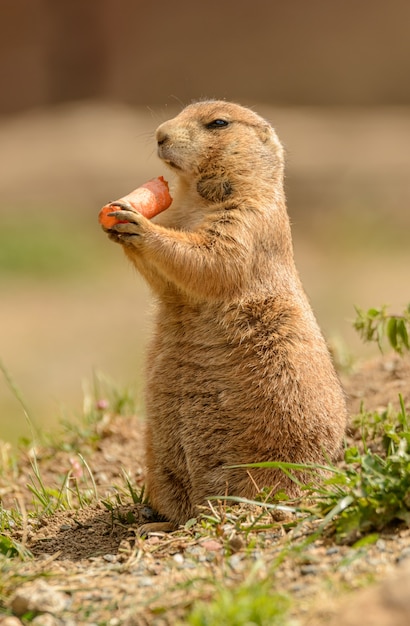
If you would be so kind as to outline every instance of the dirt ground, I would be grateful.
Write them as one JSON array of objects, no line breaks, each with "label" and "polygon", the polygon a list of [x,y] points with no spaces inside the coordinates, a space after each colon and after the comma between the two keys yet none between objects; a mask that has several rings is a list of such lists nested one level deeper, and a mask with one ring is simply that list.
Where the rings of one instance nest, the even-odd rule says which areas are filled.
[{"label": "dirt ground", "polygon": [[[143,420],[138,417],[128,417],[114,416],[107,414],[97,426],[99,438],[95,448],[80,450],[90,466],[101,498],[108,497],[114,485],[121,485],[124,470],[135,485],[143,486]],[[391,355],[376,358],[365,363],[352,375],[343,377],[343,384],[347,394],[350,414],[355,415],[359,413],[362,403],[367,411],[383,410],[390,404],[398,410],[400,393],[406,406],[410,406],[410,359]],[[46,552],[61,552],[60,559],[65,558],[76,560],[93,556],[118,549],[121,532],[109,536],[107,543],[101,544],[99,520],[104,519],[103,525],[109,526],[109,513],[102,514],[103,509],[98,504],[95,534],[88,529],[94,526],[92,522],[94,511],[60,513],[49,520],[44,519],[44,528],[30,541],[29,546],[37,555]],[[43,482],[47,485],[54,484],[57,476],[63,476],[73,465],[75,453],[40,448],[36,455],[40,465]],[[88,519],[85,529],[73,527],[73,534],[67,533],[67,527],[61,532],[60,528],[66,521],[71,527],[73,517]],[[29,457],[20,469],[19,482],[23,490],[32,469]],[[82,546],[78,539],[85,530],[87,538],[86,546]],[[350,431],[349,438],[354,440],[354,435]],[[31,500],[30,494],[26,492],[27,497]],[[93,535],[96,542],[91,541]]]},{"label": "dirt ground", "polygon": [[[60,511],[50,516],[42,514],[37,520],[29,517],[23,530],[15,535],[34,554],[34,561],[28,561],[18,569],[27,579],[38,578],[47,573],[48,591],[62,593],[67,601],[63,608],[49,611],[59,620],[55,624],[153,624],[158,625],[173,624],[184,616],[186,608],[207,597],[194,581],[222,581],[235,584],[243,580],[249,564],[258,562],[264,573],[290,537],[280,522],[264,532],[245,534],[227,517],[221,524],[207,529],[197,525],[168,535],[155,535],[145,540],[138,537],[138,525],[150,519],[150,509],[142,504],[132,505],[123,488],[122,502],[114,511],[103,504],[124,485],[123,470],[134,485],[143,485],[142,419],[105,414],[97,425],[95,442],[73,442],[89,467],[96,485],[99,501],[81,508]],[[377,542],[359,550],[347,545],[336,545],[324,535],[300,555],[284,561],[277,570],[275,589],[289,594],[293,600],[292,614],[296,624],[307,625],[329,624],[339,610],[346,588],[350,589],[349,601],[366,580],[381,580],[391,575],[410,554],[410,529],[398,526],[381,533]],[[381,410],[390,404],[399,409],[398,393],[402,395],[406,406],[410,406],[410,359],[387,355],[367,362],[354,373],[343,377],[351,414],[359,412],[362,402],[367,410]],[[76,451],[38,447],[36,457],[44,485],[57,487],[70,468],[72,482],[77,470],[79,485],[86,481],[85,470]],[[12,481],[1,485],[3,507],[12,506],[16,501],[27,511],[32,510],[32,496],[25,485],[33,479],[32,452],[23,456]],[[39,582],[21,584],[21,579],[9,601],[14,608],[24,601],[24,589],[28,586],[30,597],[46,590],[38,589]],[[355,433],[350,429],[349,444],[354,442]],[[259,562],[263,554],[263,566]]]}]

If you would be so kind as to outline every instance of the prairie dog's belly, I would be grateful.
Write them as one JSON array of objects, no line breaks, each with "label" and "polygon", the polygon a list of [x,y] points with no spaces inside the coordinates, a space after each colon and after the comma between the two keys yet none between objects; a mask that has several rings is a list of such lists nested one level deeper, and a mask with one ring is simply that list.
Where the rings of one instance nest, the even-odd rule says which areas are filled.
[{"label": "prairie dog's belly", "polygon": [[[279,330],[284,323],[280,316],[272,316],[269,309],[265,320],[256,320],[243,306],[205,305],[191,306],[186,304],[178,306],[161,306],[158,312],[154,337],[148,354],[146,396],[148,418],[156,423],[158,429],[178,430],[181,442],[187,437],[197,438],[200,432],[211,434],[217,431],[221,434],[226,431],[234,447],[236,438],[247,432],[251,422],[255,426],[259,420],[263,422],[271,418],[275,401],[278,373],[284,383],[286,376],[286,364],[289,360],[290,344]],[[170,425],[164,425],[164,420],[169,420]]]},{"label": "prairie dog's belly", "polygon": [[189,406],[200,410],[204,406],[219,404],[228,387],[234,393],[235,382],[232,376],[233,371],[239,364],[235,355],[237,348],[230,335],[220,322],[215,310],[211,307],[196,307],[182,306],[173,311],[162,308],[158,312],[154,338],[148,355],[147,370],[148,377],[147,392],[151,402],[156,404],[161,401],[159,397],[165,393],[170,401],[172,397],[174,411],[179,404],[178,417]]}]

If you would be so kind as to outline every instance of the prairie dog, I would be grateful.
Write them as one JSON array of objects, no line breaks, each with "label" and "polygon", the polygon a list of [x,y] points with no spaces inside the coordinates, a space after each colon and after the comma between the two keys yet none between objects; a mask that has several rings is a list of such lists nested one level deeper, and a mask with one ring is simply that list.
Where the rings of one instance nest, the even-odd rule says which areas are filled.
[{"label": "prairie dog", "polygon": [[146,484],[150,505],[172,524],[181,524],[197,514],[197,506],[204,504],[209,496],[228,494],[252,498],[262,486],[285,491],[291,496],[299,495],[298,487],[281,470],[263,469],[248,471],[227,466],[263,461],[320,462],[339,453],[346,425],[346,403],[328,351],[295,268],[290,226],[283,189],[284,155],[280,141],[270,124],[248,108],[224,101],[204,101],[188,105],[178,116],[160,125],[156,132],[158,155],[176,175],[173,205],[151,221],[134,212],[123,210],[116,212],[117,219],[128,220],[107,232],[112,239],[122,245],[127,256],[150,285],[157,301],[155,329],[147,359],[146,386]]}]

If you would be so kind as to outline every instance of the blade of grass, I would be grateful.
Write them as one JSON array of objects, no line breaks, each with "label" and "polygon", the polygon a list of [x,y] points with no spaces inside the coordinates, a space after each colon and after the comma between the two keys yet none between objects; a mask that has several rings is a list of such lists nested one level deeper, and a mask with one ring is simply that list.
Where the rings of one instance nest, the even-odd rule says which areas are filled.
[{"label": "blade of grass", "polygon": [[10,373],[5,366],[2,360],[0,358],[0,369],[10,390],[20,405],[30,430],[32,442],[36,442],[34,441],[39,438],[39,432],[38,428],[35,423],[34,418],[30,414],[28,408],[21,392],[17,385],[13,379]]}]

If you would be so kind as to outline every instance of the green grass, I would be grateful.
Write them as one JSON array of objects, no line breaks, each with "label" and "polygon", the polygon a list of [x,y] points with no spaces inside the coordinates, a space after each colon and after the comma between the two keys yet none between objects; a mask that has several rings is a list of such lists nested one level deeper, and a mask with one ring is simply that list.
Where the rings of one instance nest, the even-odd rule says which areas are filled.
[{"label": "green grass", "polygon": [[32,493],[36,513],[38,516],[51,515],[59,510],[71,510],[77,508],[83,508],[99,499],[97,489],[93,475],[89,465],[83,456],[78,454],[78,459],[72,459],[71,467],[62,478],[60,486],[56,487],[47,486],[44,481],[35,455],[32,461],[32,473],[30,476],[30,481],[27,485],[28,490]]},{"label": "green grass", "polygon": [[235,588],[218,588],[216,593],[210,602],[200,602],[193,608],[186,621],[189,626],[284,626],[288,623],[286,617],[291,603],[288,597],[273,590],[270,581],[266,580],[244,583]]},{"label": "green grass", "polygon": [[[89,464],[79,450],[83,447],[91,448],[95,446],[101,438],[100,424],[107,415],[136,415],[135,392],[130,388],[120,389],[111,379],[99,372],[95,372],[92,383],[84,389],[83,413],[79,421],[61,420],[66,435],[57,439],[55,435],[48,435],[38,430],[34,424],[21,392],[4,364],[0,360],[0,370],[8,387],[22,408],[32,435],[31,440],[25,442],[32,450],[30,483],[26,487],[32,493],[36,516],[50,515],[59,510],[67,510],[75,508],[82,508],[98,500],[97,487]],[[76,458],[72,458],[72,466],[62,477],[58,486],[48,486],[43,479],[35,451],[37,444],[51,447],[55,452],[59,449],[76,452]],[[15,467],[14,457],[10,452],[11,446],[5,443],[0,446],[0,477],[10,479]],[[0,531],[6,527],[11,530],[6,520],[19,517],[14,513],[0,508]],[[126,489],[134,502],[140,502],[142,498],[132,485],[128,476],[124,475]],[[6,540],[3,547],[5,551],[8,544]],[[122,490],[117,488],[118,493]]]}]

